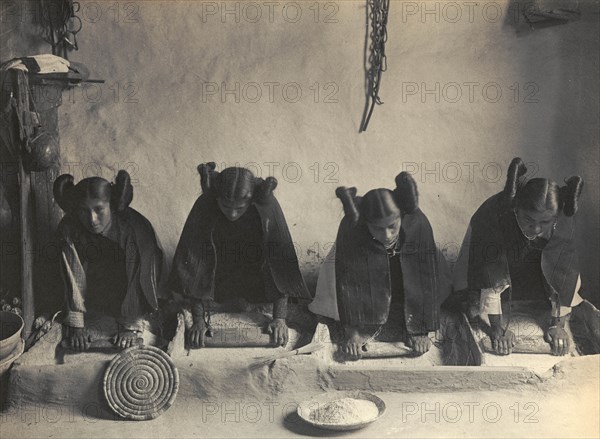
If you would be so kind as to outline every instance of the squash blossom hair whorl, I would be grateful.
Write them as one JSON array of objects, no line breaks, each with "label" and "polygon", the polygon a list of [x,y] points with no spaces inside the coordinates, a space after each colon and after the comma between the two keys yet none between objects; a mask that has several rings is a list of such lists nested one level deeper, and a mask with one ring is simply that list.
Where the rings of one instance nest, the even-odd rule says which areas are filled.
[{"label": "squash blossom hair whorl", "polygon": [[115,183],[111,183],[105,179],[100,177],[93,177],[85,178],[75,185],[73,176],[69,174],[63,174],[56,179],[53,186],[53,192],[56,203],[66,212],[73,210],[82,200],[89,199],[99,199],[110,202],[111,208],[117,211],[121,211],[127,208],[133,199],[133,188],[131,184],[129,174],[123,170],[119,170]]},{"label": "squash blossom hair whorl", "polygon": [[550,210],[558,214],[562,212],[567,216],[571,216],[575,214],[578,208],[578,201],[583,188],[583,181],[581,177],[577,176],[573,176],[566,180],[566,185],[561,187],[559,184],[552,180],[544,178],[535,178],[527,180],[525,176],[527,168],[521,158],[516,157],[512,160],[507,173],[507,179],[504,191],[504,195],[509,204],[514,207],[521,209],[542,212]]}]

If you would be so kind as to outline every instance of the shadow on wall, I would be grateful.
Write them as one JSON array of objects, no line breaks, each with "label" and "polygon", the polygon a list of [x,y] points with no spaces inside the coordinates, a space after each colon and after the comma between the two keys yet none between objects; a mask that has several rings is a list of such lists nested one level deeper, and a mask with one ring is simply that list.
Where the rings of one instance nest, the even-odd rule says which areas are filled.
[{"label": "shadow on wall", "polygon": [[559,55],[561,59],[561,81],[562,87],[558,90],[560,114],[556,114],[553,134],[554,140],[552,156],[557,158],[549,165],[552,173],[558,179],[565,179],[573,175],[581,175],[585,182],[578,215],[579,233],[577,237],[579,245],[589,257],[582,258],[582,272],[584,276],[584,295],[598,307],[600,303],[600,281],[597,263],[600,259],[600,232],[598,212],[598,201],[600,197],[600,177],[599,173],[600,161],[599,102],[598,98],[600,91],[597,75],[600,69],[598,43],[600,29],[599,22],[599,1],[581,4],[582,20],[568,23],[568,35],[561,40]]},{"label": "shadow on wall", "polygon": [[[542,0],[524,2],[517,0],[511,0],[503,26],[514,29],[519,40],[528,40],[528,45],[521,44],[515,54],[523,83],[531,80],[531,88],[522,90],[530,93],[533,98],[527,105],[534,107],[537,102],[548,99],[553,100],[551,111],[529,111],[519,127],[522,144],[521,158],[539,164],[535,174],[555,180],[562,185],[566,179],[573,175],[581,175],[585,184],[578,213],[578,229],[577,240],[580,250],[583,290],[583,296],[600,307],[600,280],[596,262],[600,259],[598,205],[594,200],[600,199],[598,170],[600,150],[599,127],[599,86],[597,75],[599,70],[598,37],[600,31],[598,18],[600,2],[556,1]],[[533,25],[527,22],[525,14],[532,7],[549,17],[554,14],[572,19],[567,21],[550,18]],[[539,132],[545,126],[552,126],[551,133]]]}]

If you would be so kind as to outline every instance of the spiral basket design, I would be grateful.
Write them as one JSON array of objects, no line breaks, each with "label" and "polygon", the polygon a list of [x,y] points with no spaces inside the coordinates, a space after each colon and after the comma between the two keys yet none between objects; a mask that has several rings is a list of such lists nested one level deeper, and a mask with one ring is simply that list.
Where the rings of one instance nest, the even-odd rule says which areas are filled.
[{"label": "spiral basket design", "polygon": [[108,404],[114,412],[125,419],[138,420],[147,420],[156,418],[169,408],[175,400],[179,385],[179,377],[178,372],[170,357],[160,349],[150,346],[136,346],[124,350],[113,359],[106,370],[103,381],[105,398]]}]

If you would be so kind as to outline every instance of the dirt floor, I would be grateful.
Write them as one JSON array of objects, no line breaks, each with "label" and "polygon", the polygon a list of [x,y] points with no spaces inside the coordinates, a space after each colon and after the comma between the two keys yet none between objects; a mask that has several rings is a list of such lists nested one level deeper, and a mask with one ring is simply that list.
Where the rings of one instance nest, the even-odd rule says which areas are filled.
[{"label": "dirt floor", "polygon": [[[396,393],[382,392],[377,394],[386,403],[386,411],[380,419],[366,428],[353,432],[339,433],[334,436],[363,437],[549,437],[600,438],[600,356],[574,358],[557,366],[553,377],[541,384],[527,388],[489,391],[440,393]],[[155,420],[142,422],[120,421],[106,411],[103,405],[96,403],[74,406],[34,406],[14,407],[1,414],[0,438],[110,437],[204,437],[276,437],[331,436],[332,432],[318,430],[304,423],[295,413],[298,403],[313,396],[299,389],[298,393],[281,395],[276,399],[252,399],[239,395],[224,395],[220,398],[206,399],[178,398],[171,409]]]}]

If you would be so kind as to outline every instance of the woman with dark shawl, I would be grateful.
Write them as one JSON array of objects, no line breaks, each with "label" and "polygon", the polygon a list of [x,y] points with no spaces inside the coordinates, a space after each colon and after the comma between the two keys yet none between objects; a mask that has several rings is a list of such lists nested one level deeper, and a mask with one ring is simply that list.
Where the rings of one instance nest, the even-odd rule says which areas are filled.
[{"label": "woman with dark shawl", "polygon": [[158,309],[158,300],[161,295],[166,277],[163,253],[153,227],[147,219],[129,206],[133,198],[133,190],[128,172],[120,170],[114,184],[100,177],[85,178],[75,186],[73,176],[66,174],[59,176],[54,183],[54,195],[56,202],[66,212],[57,229],[61,252],[61,266],[66,298],[66,316],[63,322],[66,327],[66,338],[71,347],[77,350],[88,350],[90,342],[87,331],[89,313],[117,318],[118,333],[114,340],[115,345],[122,348],[130,347],[145,329],[145,316]]},{"label": "woman with dark shawl", "polygon": [[287,306],[289,297],[311,299],[299,269],[297,256],[286,221],[280,206],[273,193],[277,185],[276,178],[256,178],[249,169],[234,167],[227,168],[220,172],[215,171],[215,162],[198,165],[201,180],[202,194],[196,201],[185,224],[175,253],[170,281],[172,291],[191,300],[193,325],[188,332],[188,341],[192,347],[203,347],[211,310],[218,304],[231,305],[231,309],[244,308],[246,304],[261,304],[268,303],[273,305],[273,318],[268,328],[275,346],[284,346],[288,341]]},{"label": "woman with dark shawl", "polygon": [[490,320],[492,347],[500,354],[510,354],[515,343],[515,337],[502,313],[502,302],[509,304],[514,300],[542,300],[549,304],[551,318],[550,323],[544,330],[545,340],[550,344],[555,355],[569,354],[571,340],[565,328],[572,307],[582,302],[580,294],[581,280],[575,244],[575,215],[583,185],[582,179],[577,176],[568,179],[565,186],[559,186],[556,182],[543,178],[526,179],[526,167],[520,158],[514,158],[509,167],[505,189],[484,202],[471,218],[454,274],[454,288],[457,293],[463,293],[476,303],[479,295],[480,302],[479,311],[482,317]]},{"label": "woman with dark shawl", "polygon": [[339,187],[335,192],[343,203],[345,215],[340,224],[335,245],[320,270],[315,300],[308,307],[316,314],[338,320],[343,328],[344,336],[342,351],[354,358],[360,357],[366,338],[376,333],[389,319],[391,306],[398,305],[401,309],[399,321],[404,338],[414,350],[415,354],[422,355],[430,349],[431,341],[428,334],[439,329],[439,306],[450,291],[449,275],[445,259],[436,246],[431,226],[425,214],[419,209],[416,183],[408,173],[402,172],[396,178],[396,190],[375,189],[368,192],[362,197],[356,197],[356,188]]}]

